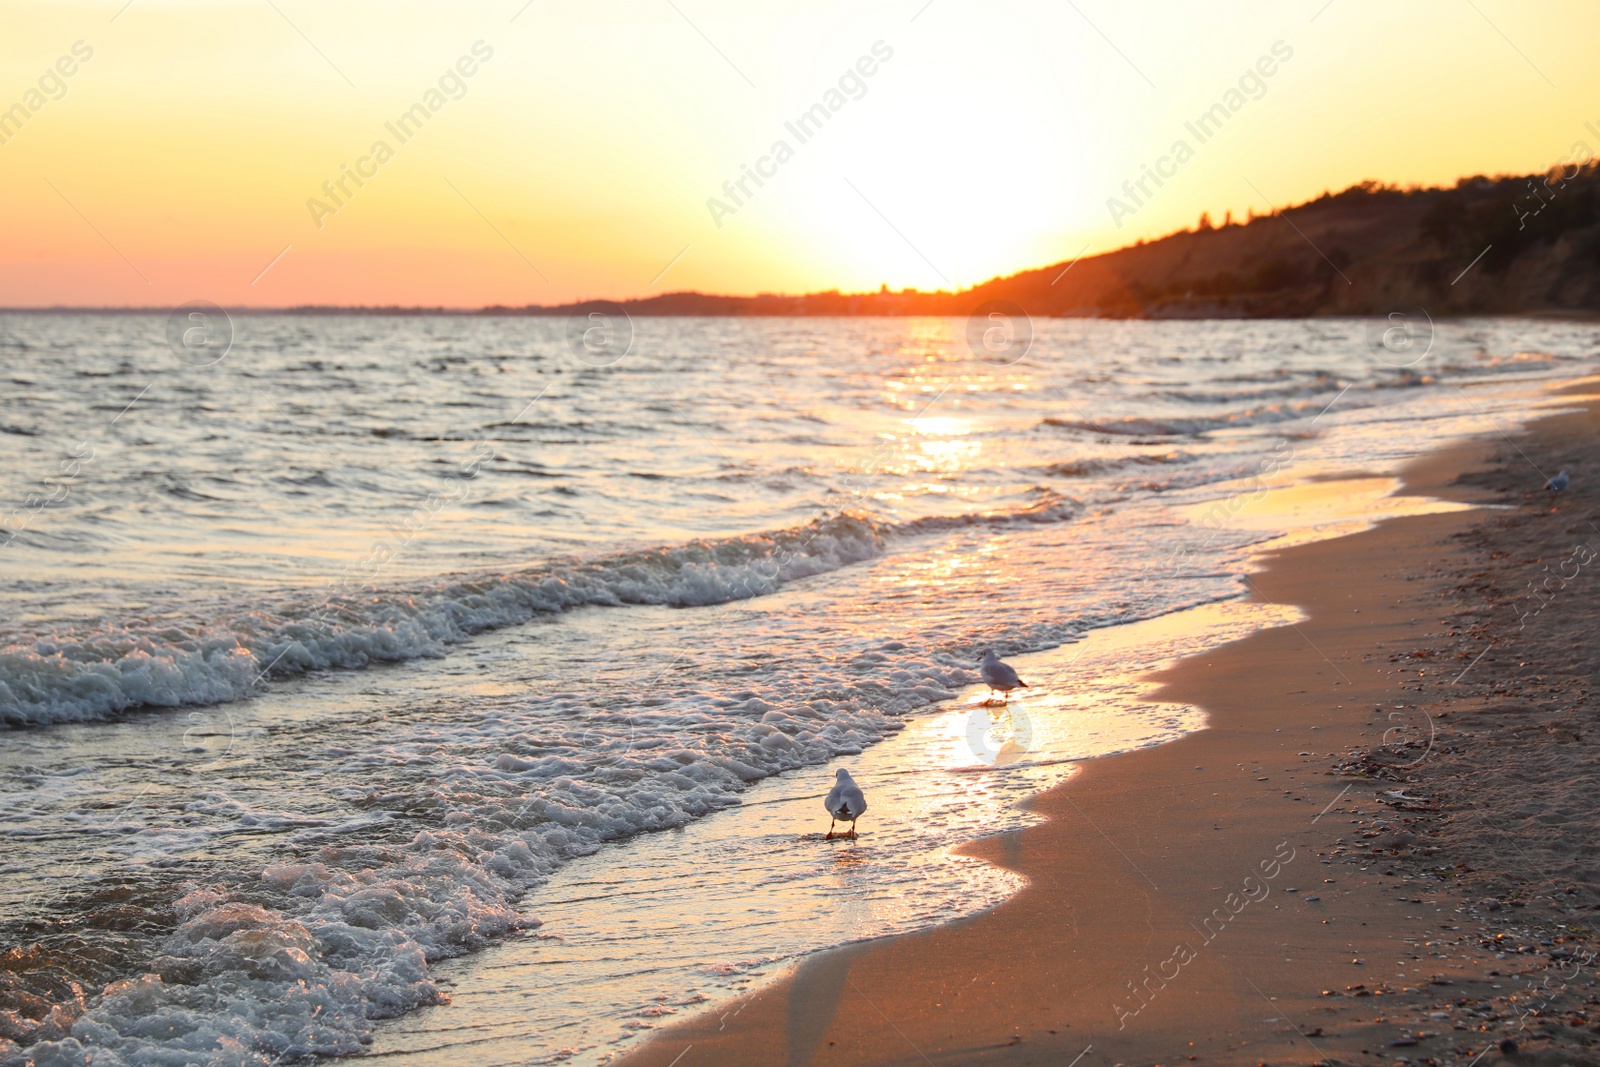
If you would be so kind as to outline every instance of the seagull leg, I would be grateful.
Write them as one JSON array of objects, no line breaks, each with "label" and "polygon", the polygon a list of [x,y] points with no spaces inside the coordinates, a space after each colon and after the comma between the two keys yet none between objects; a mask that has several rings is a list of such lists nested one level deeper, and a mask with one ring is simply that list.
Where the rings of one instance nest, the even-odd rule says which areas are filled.
[{"label": "seagull leg", "polygon": [[856,840],[857,836],[855,826],[855,820],[852,819],[848,836],[852,840]]},{"label": "seagull leg", "polygon": [[837,820],[835,819],[831,819],[830,824],[830,829],[824,840],[832,840],[834,836],[833,830]]}]

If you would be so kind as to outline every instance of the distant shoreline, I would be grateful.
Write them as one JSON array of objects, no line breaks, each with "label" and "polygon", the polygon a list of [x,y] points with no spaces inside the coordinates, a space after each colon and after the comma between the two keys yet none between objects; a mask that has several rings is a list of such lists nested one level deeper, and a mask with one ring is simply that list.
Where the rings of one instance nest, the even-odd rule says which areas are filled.
[{"label": "distant shoreline", "polygon": [[[618,302],[592,301],[580,304],[523,309],[496,307],[477,309],[417,307],[316,306],[312,307],[228,307],[230,316],[309,315],[335,317],[497,317],[560,318],[618,306]],[[773,318],[965,318],[969,312],[866,312],[852,313],[628,311],[635,318],[715,318],[738,319]],[[1308,319],[1366,319],[1382,312],[1341,311],[1320,314],[1256,316],[1210,314],[1206,315],[1124,316],[1088,314],[1032,315],[1036,318],[1090,321],[1116,320],[1130,318],[1146,321],[1214,321],[1265,320],[1302,321]],[[1438,322],[1477,318],[1522,318],[1545,321],[1600,322],[1600,308],[1554,308],[1513,311],[1435,313]],[[55,307],[0,307],[0,315],[170,315],[173,307]],[[624,301],[621,308],[628,310],[628,302]]]},{"label": "distant shoreline", "polygon": [[[591,299],[554,305],[460,307],[303,305],[227,308],[230,314],[558,317],[597,312],[644,317],[961,317],[998,312],[1012,317],[1179,320],[1359,317],[1424,310],[1431,317],[1523,315],[1586,318],[1600,315],[1600,163],[1587,162],[1533,176],[1464,178],[1451,188],[1404,189],[1368,181],[1271,214],[1213,223],[1204,214],[1194,228],[1102,253],[996,278],[964,290],[838,292],[734,296],[682,291],[623,300]],[[169,314],[172,308],[79,306],[0,308],[10,314]]]}]

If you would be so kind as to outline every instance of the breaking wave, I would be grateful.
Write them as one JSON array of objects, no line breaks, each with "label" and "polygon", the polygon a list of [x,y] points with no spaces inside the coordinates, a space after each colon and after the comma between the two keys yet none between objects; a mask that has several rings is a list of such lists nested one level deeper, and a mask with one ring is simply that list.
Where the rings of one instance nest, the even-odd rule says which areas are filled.
[{"label": "breaking wave", "polygon": [[591,606],[705,606],[770,594],[789,582],[880,556],[891,539],[972,525],[1062,521],[1075,515],[1076,505],[1042,489],[1040,499],[1026,508],[891,523],[848,511],[776,531],[626,553],[595,559],[561,561],[514,573],[449,576],[422,587],[381,590],[352,579],[243,610],[223,611],[180,625],[167,620],[136,620],[95,629],[70,629],[13,639],[0,652],[0,724],[14,726],[102,720],[138,706],[213,705],[243,698],[268,679],[319,670],[348,669],[443,655],[448,647],[483,632],[527,622],[537,616]]}]

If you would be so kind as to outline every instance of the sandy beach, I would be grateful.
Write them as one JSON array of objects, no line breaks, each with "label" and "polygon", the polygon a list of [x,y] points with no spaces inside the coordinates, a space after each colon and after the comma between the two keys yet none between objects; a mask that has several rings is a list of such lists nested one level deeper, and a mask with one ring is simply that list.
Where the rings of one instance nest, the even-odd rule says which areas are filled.
[{"label": "sandy beach", "polygon": [[[1544,475],[1600,458],[1595,407],[1542,420],[1514,440],[1492,432],[1407,469],[1404,494],[1485,504],[1493,508],[1399,517],[1357,534],[1268,553],[1250,580],[1257,598],[1301,608],[1304,622],[1259,632],[1165,671],[1154,698],[1201,705],[1210,725],[1171,744],[1097,760],[1033,804],[1047,822],[970,845],[968,852],[1027,877],[1026,889],[994,910],[923,933],[822,953],[738,1005],[663,1032],[627,1064],[909,1064],[1432,1063],[1587,1063],[1594,950],[1587,924],[1597,903],[1584,842],[1600,805],[1573,776],[1593,766],[1585,701],[1594,667],[1590,543],[1600,543],[1582,483],[1558,497],[1539,490]],[[1546,579],[1545,567],[1563,576],[1539,599],[1522,587]]]}]

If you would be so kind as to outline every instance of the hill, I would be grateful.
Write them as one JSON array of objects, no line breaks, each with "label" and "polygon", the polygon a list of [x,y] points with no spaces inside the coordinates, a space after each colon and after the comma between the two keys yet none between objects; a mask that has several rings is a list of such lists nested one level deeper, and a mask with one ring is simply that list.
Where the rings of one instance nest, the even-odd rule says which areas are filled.
[{"label": "hill", "polygon": [[[1197,228],[1092,257],[1002,277],[961,292],[814,293],[798,296],[731,297],[682,292],[620,303],[632,315],[965,315],[989,300],[1009,300],[1035,316],[1186,318],[1364,315],[1421,306],[1434,315],[1600,312],[1600,164],[1556,168],[1547,175],[1463,179],[1451,188],[1403,189],[1370,181],[1267,215],[1214,227],[1203,217]],[[613,305],[592,301],[553,307],[487,308],[486,313],[573,314]]]}]

